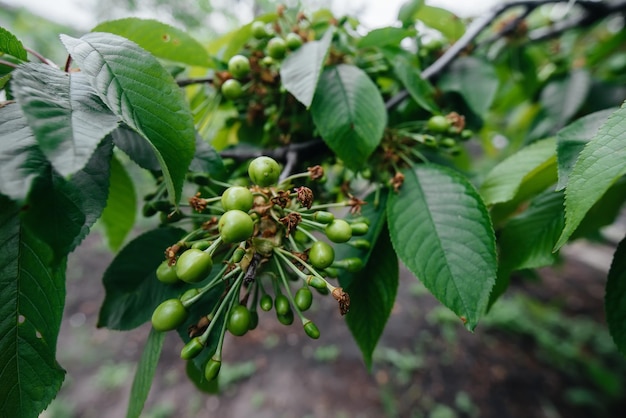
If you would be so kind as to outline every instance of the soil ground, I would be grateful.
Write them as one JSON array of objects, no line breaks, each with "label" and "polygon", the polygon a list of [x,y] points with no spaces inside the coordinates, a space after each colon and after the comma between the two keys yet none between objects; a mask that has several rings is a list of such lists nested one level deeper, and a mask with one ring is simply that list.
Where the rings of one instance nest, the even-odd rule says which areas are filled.
[{"label": "soil ground", "polygon": [[[626,378],[626,361],[616,353],[604,324],[603,301],[606,272],[593,267],[591,261],[581,261],[574,251],[558,269],[540,269],[538,278],[515,280],[506,296],[472,335],[406,271],[402,270],[397,302],[375,353],[371,373],[364,366],[361,355],[332,298],[316,297],[310,316],[323,333],[318,341],[307,338],[300,326],[285,327],[276,321],[273,313],[260,312],[259,328],[242,337],[226,336],[221,380],[222,392],[219,396],[202,394],[186,379],[184,362],[177,357],[182,344],[175,334],[167,337],[153,386],[142,416],[149,417],[365,417],[567,417],[616,417],[626,404],[622,391]],[[70,258],[65,315],[58,346],[58,359],[67,372],[66,381],[56,400],[42,416],[49,417],[117,418],[124,417],[135,367],[150,328],[146,325],[128,333],[95,328],[104,293],[100,279],[111,258],[99,237],[93,233]]]}]

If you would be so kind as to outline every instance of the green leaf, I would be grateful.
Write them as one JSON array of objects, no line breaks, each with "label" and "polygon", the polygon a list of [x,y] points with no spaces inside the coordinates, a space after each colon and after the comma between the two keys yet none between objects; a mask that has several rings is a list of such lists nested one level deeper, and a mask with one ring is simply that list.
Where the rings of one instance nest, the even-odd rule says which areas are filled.
[{"label": "green leaf", "polygon": [[453,41],[458,39],[465,33],[465,26],[459,17],[445,9],[426,5],[422,5],[414,15],[415,19],[419,20],[429,27],[437,30],[443,34],[448,40]]},{"label": "green leaf", "polygon": [[14,35],[10,32],[2,27],[0,27],[0,57],[4,54],[10,55],[22,61],[27,61],[27,52],[20,40]]},{"label": "green leaf", "polygon": [[369,32],[363,37],[358,40],[357,45],[358,48],[363,48],[391,46],[396,46],[400,45],[401,41],[406,38],[415,36],[416,32],[414,28],[404,29],[406,28],[387,27],[375,29]]},{"label": "green leaf", "polygon": [[382,97],[377,87],[364,71],[354,66],[343,64],[325,70],[320,78],[315,96],[310,110],[315,124],[325,142],[350,169],[358,169],[367,159],[380,143],[387,120],[387,115]]},{"label": "green leaf", "polygon": [[57,259],[61,259],[75,248],[89,232],[90,228],[100,216],[106,204],[109,182],[110,159],[112,151],[112,142],[106,138],[100,144],[85,167],[73,175],[69,181],[65,179],[49,167],[47,173],[39,177],[33,184],[26,206],[23,211],[23,218],[37,237],[46,243],[52,248]]},{"label": "green leaf", "polygon": [[372,354],[383,331],[395,302],[398,286],[399,271],[397,258],[389,238],[388,232],[385,228],[374,245],[374,250],[365,267],[366,274],[361,274],[358,280],[354,280],[346,290],[350,297],[350,310],[346,316],[347,325],[361,350],[367,367],[371,369],[372,361]]},{"label": "green leaf", "polygon": [[[251,27],[253,22],[247,24],[242,26],[237,29],[226,34],[210,43],[207,48],[208,52],[212,55],[217,56],[223,61],[227,61],[236,54],[240,53],[246,44],[251,41],[252,35]],[[277,17],[276,13],[270,13],[255,17],[255,20],[261,21],[267,23],[275,21]]]},{"label": "green leaf", "polygon": [[424,0],[407,0],[400,8],[398,14],[398,20],[406,27],[414,24],[415,16],[419,10],[424,4]]},{"label": "green leaf", "polygon": [[149,393],[161,353],[165,339],[165,333],[156,331],[151,329],[139,362],[137,368],[131,389],[128,408],[126,418],[137,418],[140,416]]},{"label": "green leaf", "polygon": [[198,134],[196,137],[196,152],[189,168],[191,171],[204,172],[209,173],[213,178],[220,179],[224,179],[227,175],[226,169],[220,156],[214,148],[203,140]]},{"label": "green leaf", "polygon": [[120,330],[127,330],[135,328],[149,320],[155,308],[166,299],[179,296],[183,288],[162,283],[156,277],[155,271],[159,264],[165,259],[164,254],[165,249],[174,244],[184,235],[185,231],[176,228],[164,227],[144,233],[129,243],[120,251],[104,273],[103,282],[106,292],[105,299],[101,308],[97,326]]},{"label": "green leaf", "polygon": [[615,343],[622,354],[626,355],[626,238],[619,243],[619,244],[614,254],[613,259],[608,275],[605,298],[605,306],[607,322],[610,333]]},{"label": "green leaf", "polygon": [[481,117],[489,110],[492,104],[498,90],[499,82],[495,68],[491,63],[475,57],[468,56],[456,59],[443,74],[438,83],[438,87],[445,92],[455,92],[460,94],[466,102],[470,109],[477,115]]},{"label": "green leaf", "polygon": [[620,177],[607,191],[591,208],[580,223],[575,231],[570,238],[570,240],[581,238],[585,238],[596,239],[601,238],[600,229],[605,226],[613,224],[620,214],[621,208],[626,200],[626,177]]},{"label": "green leaf", "polygon": [[587,115],[577,120],[561,130],[557,134],[557,150],[558,172],[558,179],[557,190],[561,190],[565,188],[571,172],[580,153],[588,142],[594,137],[600,127],[616,109],[607,109]]},{"label": "green leaf", "polygon": [[134,225],[137,209],[137,199],[134,186],[132,180],[126,171],[124,167],[114,155],[111,160],[111,167],[109,183],[109,189],[106,207],[103,210],[101,219],[108,242],[109,247],[114,251],[118,251],[127,235],[132,229]]},{"label": "green leaf", "polygon": [[305,43],[299,49],[292,53],[282,62],[280,70],[281,82],[284,87],[288,91],[299,101],[308,108],[311,106],[321,72],[327,57],[333,36],[333,30],[328,30],[320,40]]},{"label": "green leaf", "polygon": [[485,312],[496,275],[496,256],[495,237],[487,209],[473,186],[460,174],[438,165],[423,164],[416,167],[414,171],[406,171],[404,183],[399,193],[391,193],[386,207],[391,240],[398,256],[410,271],[446,306],[458,315],[470,330],[474,329],[479,319]]},{"label": "green leaf", "polygon": [[[347,258],[358,258],[362,260],[364,264],[367,264],[380,234],[386,222],[386,212],[385,212],[388,196],[388,190],[382,189],[379,194],[375,191],[364,198],[365,204],[361,210],[361,214],[355,216],[362,216],[368,219],[370,223],[367,234],[358,238],[364,239],[370,242],[371,246],[369,250],[358,249],[348,245],[334,245],[336,261]],[[362,276],[361,272],[351,273],[345,271],[340,274],[339,281],[342,287],[348,288],[352,282]]]},{"label": "green leaf", "polygon": [[71,175],[85,166],[100,141],[118,125],[118,118],[110,113],[89,84],[86,76],[80,73],[68,74],[49,65],[38,63],[30,63],[21,66],[13,72],[13,92],[25,115],[43,153],[61,175],[66,177]]},{"label": "green leaf", "polygon": [[55,360],[56,346],[65,300],[65,258],[60,262],[53,263],[52,251],[48,246],[35,238],[19,219],[20,206],[0,195],[0,289],[0,365],[0,379],[2,386],[0,393],[0,417],[35,417],[48,406],[59,390],[64,378],[64,371]]},{"label": "green leaf", "polygon": [[179,202],[187,169],[193,157],[195,146],[195,134],[192,115],[182,92],[170,75],[153,56],[132,42],[116,35],[104,33],[89,33],[78,40],[62,34],[61,39],[73,58],[87,76],[104,103],[129,126],[148,140],[154,148],[161,167],[170,197],[175,205]]},{"label": "green leaf", "polygon": [[214,65],[207,51],[200,43],[185,32],[177,28],[153,19],[125,18],[101,23],[95,27],[91,32],[109,32],[131,40],[147,51],[157,57],[176,62],[203,67],[213,67]]},{"label": "green leaf", "polygon": [[151,171],[160,171],[160,166],[154,149],[146,139],[136,132],[121,125],[119,128],[112,132],[111,136],[112,136],[115,146],[128,155],[130,159],[142,168]]},{"label": "green leaf", "polygon": [[431,84],[422,78],[420,71],[405,58],[397,54],[392,63],[394,67],[394,71],[399,79],[412,97],[420,107],[432,113],[438,113],[439,109],[433,98],[435,91]]},{"label": "green leaf", "polygon": [[620,177],[626,174],[626,137],[624,133],[626,129],[626,105],[622,105],[620,109],[613,113],[609,118],[600,128],[597,134],[585,147],[581,153],[570,175],[565,194],[566,221],[565,227],[554,250],[561,248],[567,241],[591,208]]},{"label": "green leaf", "polygon": [[563,206],[564,196],[562,192],[547,191],[540,195],[532,201],[528,209],[508,222],[501,232],[499,241],[500,253],[500,264],[502,268],[508,271],[537,268],[553,264],[556,260],[556,254],[553,253],[552,249],[562,230],[564,222],[564,211]]},{"label": "green leaf", "polygon": [[548,138],[525,147],[516,153],[504,160],[491,170],[480,187],[481,194],[486,204],[491,205],[498,203],[507,202],[511,200],[515,197],[523,183],[531,181],[535,175],[539,174],[547,168],[556,164],[556,138]]},{"label": "green leaf", "polygon": [[16,201],[22,201],[30,191],[32,182],[48,165],[46,158],[40,150],[31,129],[19,106],[15,104],[9,104],[0,108],[0,193],[5,195]]}]

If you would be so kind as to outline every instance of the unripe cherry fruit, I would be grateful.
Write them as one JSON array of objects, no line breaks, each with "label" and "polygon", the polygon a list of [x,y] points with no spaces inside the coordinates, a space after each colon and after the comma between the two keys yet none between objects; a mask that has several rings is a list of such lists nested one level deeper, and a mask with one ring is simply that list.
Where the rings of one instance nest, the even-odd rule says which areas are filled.
[{"label": "unripe cherry fruit", "polygon": [[287,49],[287,44],[283,38],[279,37],[275,37],[270,39],[267,45],[267,54],[274,59],[281,59],[285,56]]},{"label": "unripe cherry fruit", "polygon": [[212,381],[216,379],[218,375],[221,368],[221,361],[211,358],[205,367],[205,377],[208,381]]},{"label": "unripe cherry fruit", "polygon": [[160,332],[169,331],[177,328],[184,323],[187,317],[187,312],[182,303],[179,299],[170,299],[161,303],[154,311],[151,320],[153,326],[155,330]]},{"label": "unripe cherry fruit", "polygon": [[212,270],[213,264],[212,258],[210,254],[199,249],[191,248],[182,253],[176,263],[176,272],[180,280],[189,283],[195,283],[204,280]]},{"label": "unripe cherry fruit", "polygon": [[295,305],[302,311],[306,311],[311,307],[313,298],[313,294],[309,288],[305,286],[299,289],[298,290],[295,295],[294,298]]},{"label": "unripe cherry fruit", "polygon": [[341,243],[349,241],[352,236],[352,230],[350,224],[344,220],[340,219],[336,219],[325,227],[325,232],[328,238],[333,242],[337,243]]},{"label": "unripe cherry fruit", "polygon": [[226,243],[237,243],[246,240],[251,237],[254,231],[254,223],[251,217],[246,213],[237,209],[226,211],[221,217],[218,223],[218,227],[222,241]]},{"label": "unripe cherry fruit", "polygon": [[228,79],[222,84],[221,89],[223,96],[230,100],[237,99],[243,95],[243,88],[240,82],[234,79]]},{"label": "unripe cherry fruit", "polygon": [[249,329],[251,317],[250,312],[245,306],[241,305],[235,305],[231,310],[229,315],[227,324],[227,328],[231,334],[238,336],[243,336]]},{"label": "unripe cherry fruit", "polygon": [[317,269],[325,269],[333,263],[335,256],[334,250],[332,246],[327,243],[323,241],[315,241],[312,245],[308,253],[309,259],[310,264]]},{"label": "unripe cherry fruit", "polygon": [[270,186],[276,183],[280,175],[280,165],[273,159],[266,156],[262,156],[256,158],[250,162],[248,169],[249,176],[252,182],[262,187]]},{"label": "unripe cherry fruit", "polygon": [[232,186],[224,191],[221,197],[222,208],[223,207],[225,211],[236,209],[247,212],[253,207],[254,201],[254,196],[250,190],[241,186]]},{"label": "unripe cherry fruit", "polygon": [[178,275],[177,277],[175,266],[170,266],[168,260],[164,260],[158,267],[156,271],[156,276],[158,280],[164,283],[169,284],[175,284],[178,280]]},{"label": "unripe cherry fruit", "polygon": [[451,125],[451,123],[445,116],[439,115],[435,115],[430,118],[427,122],[427,126],[430,131],[442,133],[447,132]]},{"label": "unripe cherry fruit", "polygon": [[242,55],[236,55],[231,57],[228,63],[228,70],[234,78],[240,79],[245,77],[249,74],[250,70],[250,63],[248,58]]}]

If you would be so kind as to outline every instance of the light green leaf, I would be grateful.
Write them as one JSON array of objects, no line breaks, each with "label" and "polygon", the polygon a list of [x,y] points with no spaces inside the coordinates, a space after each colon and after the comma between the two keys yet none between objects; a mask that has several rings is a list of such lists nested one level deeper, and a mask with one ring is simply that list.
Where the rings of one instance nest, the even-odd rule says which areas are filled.
[{"label": "light green leaf", "polygon": [[107,204],[102,213],[101,219],[108,242],[109,247],[114,251],[118,251],[127,235],[132,229],[134,225],[137,209],[137,199],[134,186],[132,180],[126,171],[124,167],[114,155],[111,160],[111,168]]},{"label": "light green leaf", "polygon": [[[222,61],[227,61],[234,55],[239,53],[248,42],[250,42],[252,35],[251,27],[253,22],[247,24],[242,26],[235,30],[228,33],[209,43],[207,49],[210,54],[219,57]],[[255,20],[261,21],[267,23],[275,21],[277,17],[276,13],[269,13],[256,17]]]},{"label": "light green leaf", "polygon": [[200,43],[185,32],[177,28],[153,19],[125,18],[101,23],[95,27],[91,32],[109,32],[131,40],[147,51],[157,57],[172,61],[203,67],[213,67],[214,65],[207,51]]},{"label": "light green leaf", "polygon": [[414,171],[405,171],[405,180],[399,193],[391,193],[387,207],[387,215],[391,240],[398,256],[409,270],[430,290],[433,295],[462,319],[468,329],[473,330],[486,309],[496,276],[496,256],[495,237],[487,209],[473,186],[460,174],[438,165],[423,164],[416,167]]},{"label": "light green leaf", "polygon": [[64,177],[70,176],[85,166],[100,141],[109,133],[118,126],[118,117],[112,114],[97,96],[84,74],[78,73],[69,74],[48,65],[39,63],[30,63],[21,66],[13,72],[13,92],[24,113],[41,149],[56,170]]},{"label": "light green leaf", "polygon": [[398,14],[398,20],[406,27],[414,24],[415,16],[419,10],[424,4],[424,0],[407,0],[400,8]]},{"label": "light green leaf", "polygon": [[417,67],[412,65],[407,59],[397,54],[392,63],[395,72],[398,78],[402,83],[416,103],[424,109],[432,113],[438,113],[439,109],[433,98],[435,91],[431,84],[422,78],[420,72]]},{"label": "light green leaf", "polygon": [[141,357],[139,361],[131,389],[127,413],[126,418],[137,418],[140,416],[149,393],[161,353],[165,339],[165,333],[156,331],[152,328],[147,340]]},{"label": "light green leaf", "polygon": [[616,109],[607,109],[584,116],[562,129],[557,134],[557,149],[558,171],[558,179],[557,190],[561,190],[565,188],[571,172],[580,153],[588,142],[594,137],[600,127],[606,120]]},{"label": "light green leaf", "polygon": [[104,273],[103,282],[106,292],[105,299],[101,307],[97,326],[111,329],[124,330],[134,329],[149,320],[155,308],[163,301],[169,298],[176,297],[184,291],[183,287],[164,284],[157,279],[155,272],[157,267],[164,259],[164,252],[166,248],[174,244],[184,235],[185,231],[175,228],[163,227],[144,233],[129,243],[120,251]]},{"label": "light green leaf", "polygon": [[328,30],[320,40],[305,43],[299,49],[292,53],[285,59],[281,65],[280,71],[281,81],[284,87],[299,101],[308,108],[310,107],[315,93],[319,78],[329,50],[333,35],[333,30]]},{"label": "light green leaf", "polygon": [[0,27],[0,56],[4,54],[10,55],[22,61],[27,61],[27,52],[18,38],[10,32],[2,27]]},{"label": "light green leaf", "polygon": [[10,104],[0,107],[0,193],[16,201],[23,201],[29,192],[33,181],[48,165],[46,158],[40,150],[38,145],[25,117],[18,104]]},{"label": "light green leaf", "polygon": [[154,148],[161,167],[170,198],[175,205],[179,202],[187,169],[193,157],[195,148],[195,134],[192,116],[183,94],[170,75],[153,56],[132,42],[116,35],[104,33],[89,33],[78,40],[62,34],[61,38],[68,51],[86,75],[105,104],[129,126],[148,140]]},{"label": "light green leaf", "polygon": [[460,94],[474,113],[479,117],[483,117],[490,108],[496,95],[499,84],[498,76],[494,67],[491,63],[475,57],[468,56],[456,59],[443,74],[438,83],[438,87],[445,92],[456,92]]},{"label": "light green leaf", "polygon": [[367,159],[379,144],[382,139],[383,132],[387,122],[387,114],[383,100],[377,87],[364,71],[354,66],[343,64],[324,71],[319,81],[314,99],[310,109],[315,124],[325,142],[349,168],[358,169]]},{"label": "light green leaf", "polygon": [[57,338],[59,332],[65,299],[65,259],[54,260],[50,247],[35,238],[20,220],[20,206],[0,194],[0,289],[0,366],[0,380],[2,387],[0,391],[0,417],[36,417],[45,409],[60,389],[65,373],[55,359]]},{"label": "light green leaf", "polygon": [[443,34],[449,41],[454,41],[460,38],[465,33],[465,26],[460,18],[446,9],[425,5],[419,7],[419,8],[415,14],[415,19],[422,21],[427,26],[437,30]]},{"label": "light green leaf", "polygon": [[402,40],[408,37],[413,37],[417,34],[414,28],[404,29],[406,28],[386,27],[375,29],[369,32],[357,42],[357,47],[362,48],[392,46],[399,46]]},{"label": "light green leaf", "polygon": [[622,105],[620,109],[613,113],[601,127],[596,135],[585,147],[581,153],[570,175],[565,194],[566,220],[565,227],[554,250],[561,248],[567,241],[590,209],[620,177],[626,174],[626,116],[626,105]]},{"label": "light green leaf", "polygon": [[32,190],[28,198],[27,206],[23,210],[23,218],[37,237],[49,245],[54,252],[56,258],[62,258],[74,249],[87,235],[91,227],[100,216],[106,204],[109,181],[110,159],[112,151],[112,142],[107,138],[101,142],[86,166],[67,180],[51,169],[48,163],[48,170],[33,183]]},{"label": "light green leaf", "polygon": [[354,338],[361,350],[367,367],[371,368],[373,352],[384,329],[395,302],[398,285],[399,271],[397,258],[389,238],[388,232],[385,227],[374,246],[372,254],[364,270],[368,274],[362,274],[345,289],[350,296],[350,310],[346,316],[346,322]]},{"label": "light green leaf", "polygon": [[486,204],[491,205],[498,203],[508,202],[514,198],[523,183],[531,181],[533,177],[550,167],[556,165],[556,138],[549,138],[532,144],[522,149],[504,160],[491,170],[480,187],[481,194]]},{"label": "light green leaf", "polygon": [[615,343],[622,354],[626,355],[626,238],[619,244],[614,254],[612,264],[609,271],[606,287],[605,302],[606,315],[609,331]]}]

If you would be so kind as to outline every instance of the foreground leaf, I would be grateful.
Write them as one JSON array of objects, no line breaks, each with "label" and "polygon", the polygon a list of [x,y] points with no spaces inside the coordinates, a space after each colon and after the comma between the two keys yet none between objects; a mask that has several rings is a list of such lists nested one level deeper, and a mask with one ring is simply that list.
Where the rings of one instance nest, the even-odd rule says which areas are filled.
[{"label": "foreground leaf", "polygon": [[580,153],[588,142],[595,136],[599,128],[616,109],[606,109],[580,118],[557,133],[557,149],[558,171],[558,179],[557,190],[561,190],[566,187],[570,174]]},{"label": "foreground leaf", "polygon": [[422,78],[418,69],[410,64],[410,62],[405,58],[401,56],[395,56],[393,64],[395,73],[409,93],[419,106],[432,113],[437,113],[439,109],[433,98],[435,91],[431,84]]},{"label": "foreground leaf", "polygon": [[566,218],[565,227],[554,250],[561,248],[573,233],[590,209],[620,177],[626,174],[626,127],[626,108],[624,104],[620,109],[613,113],[609,118],[600,128],[597,134],[585,147],[581,153],[572,171],[567,185],[565,198]]},{"label": "foreground leaf", "polygon": [[27,52],[23,45],[16,36],[4,28],[0,27],[0,55],[5,54],[10,55],[22,61],[27,61]]},{"label": "foreground leaf", "polygon": [[491,205],[509,201],[514,198],[523,183],[529,181],[537,174],[556,163],[556,141],[553,137],[532,144],[526,147],[504,160],[491,170],[480,187],[481,194],[486,204]]},{"label": "foreground leaf", "polygon": [[193,157],[195,146],[195,134],[192,116],[183,94],[170,75],[153,56],[130,41],[116,35],[104,33],[91,33],[77,39],[62,34],[61,38],[68,51],[86,75],[104,103],[129,126],[146,138],[154,148],[161,167],[170,197],[175,204],[179,202],[187,169]]},{"label": "foreground leaf", "polygon": [[621,353],[626,355],[626,238],[619,244],[614,254],[612,264],[609,271],[606,287],[605,303],[606,315],[609,330],[612,337]]},{"label": "foreground leaf", "polygon": [[496,254],[494,233],[486,207],[471,184],[459,174],[441,166],[426,164],[415,167],[415,171],[406,171],[404,183],[399,193],[391,193],[386,210],[391,240],[399,257],[411,272],[446,306],[458,315],[470,330],[474,329],[479,319],[485,312],[496,275]]},{"label": "foreground leaf", "polygon": [[328,54],[333,35],[333,30],[328,30],[320,40],[305,43],[297,50],[289,55],[283,62],[280,69],[281,83],[295,98],[308,108],[310,107],[315,93],[319,78]]},{"label": "foreground leaf", "polygon": [[126,171],[124,167],[114,155],[111,160],[111,167],[107,203],[101,218],[109,246],[114,251],[118,251],[127,235],[130,232],[134,225],[137,209],[137,199],[132,180]]},{"label": "foreground leaf", "polygon": [[34,133],[40,148],[57,172],[66,178],[84,167],[101,140],[118,125],[118,118],[110,112],[98,97],[84,74],[76,73],[71,75],[48,65],[38,63],[21,66],[13,72],[13,91]]},{"label": "foreground leaf", "polygon": [[346,317],[347,324],[354,338],[361,350],[367,367],[371,369],[373,352],[383,331],[395,302],[398,285],[399,271],[397,258],[389,238],[388,232],[385,228],[380,235],[373,249],[372,255],[364,268],[364,272],[345,289],[350,296],[350,310]]},{"label": "foreground leaf", "polygon": [[212,67],[213,63],[206,50],[199,42],[183,31],[167,24],[152,19],[130,18],[123,18],[102,23],[93,28],[92,32],[109,32],[131,40],[147,51],[160,58],[196,66],[207,67]]},{"label": "foreground leaf", "polygon": [[0,417],[35,417],[46,408],[61,387],[65,372],[55,360],[56,346],[65,299],[65,260],[55,262],[51,249],[33,236],[20,220],[20,207],[0,194],[0,289],[0,365],[0,380],[2,387],[0,394]]},{"label": "foreground leaf", "polygon": [[156,331],[151,329],[141,357],[139,361],[131,389],[128,408],[126,418],[137,418],[140,416],[149,393],[165,339],[165,333]]},{"label": "foreground leaf", "polygon": [[377,87],[364,71],[354,66],[343,64],[325,70],[319,81],[313,102],[311,106],[311,113],[316,126],[325,142],[349,168],[356,169],[361,167],[380,142],[387,122],[387,114],[383,100]]},{"label": "foreground leaf", "polygon": [[183,236],[185,231],[175,228],[164,227],[144,233],[129,243],[120,251],[104,273],[103,282],[106,292],[105,299],[101,308],[97,326],[120,330],[127,330],[136,328],[149,320],[154,310],[162,301],[179,295],[182,291],[180,286],[167,285],[157,280],[155,272],[157,267],[164,259],[164,252],[167,247],[174,244]]},{"label": "foreground leaf", "polygon": [[46,159],[39,147],[25,117],[18,104],[9,104],[0,108],[0,193],[16,201],[22,201],[30,191],[33,180],[43,171],[48,164]]}]

